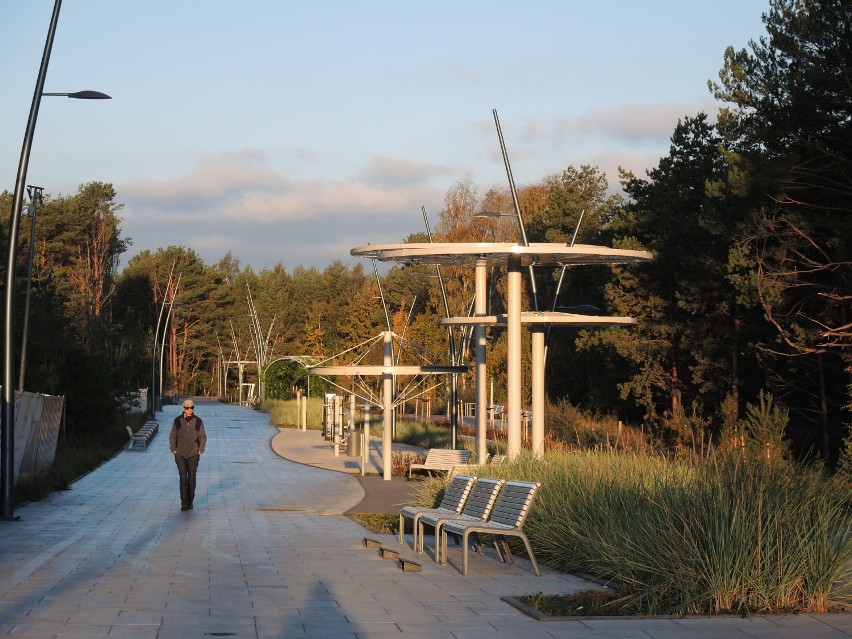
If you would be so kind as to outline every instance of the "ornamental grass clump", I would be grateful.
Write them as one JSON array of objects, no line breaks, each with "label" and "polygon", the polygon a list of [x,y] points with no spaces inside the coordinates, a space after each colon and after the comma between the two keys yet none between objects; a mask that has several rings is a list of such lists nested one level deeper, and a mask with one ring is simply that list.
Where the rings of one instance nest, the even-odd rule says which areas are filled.
[{"label": "ornamental grass clump", "polygon": [[[278,427],[295,428],[300,425],[298,401],[294,400],[273,400],[263,401],[259,408],[263,412],[268,413],[272,424]],[[324,401],[322,397],[309,397],[307,401],[307,430],[322,430],[323,408]]]},{"label": "ornamental grass clump", "polygon": [[543,482],[525,527],[539,561],[566,572],[583,571],[603,579],[620,594],[609,606],[615,614],[740,614],[764,612],[825,612],[851,604],[852,514],[848,509],[848,495],[818,469],[796,467],[739,449],[704,459],[670,459],[663,456],[601,450],[593,451],[552,450],[543,461],[525,453],[504,464],[484,465],[471,470],[471,474]]},{"label": "ornamental grass clump", "polygon": [[[413,419],[397,419],[396,424],[396,440],[427,449],[434,448],[451,448],[451,432],[445,427],[439,426],[432,423]],[[381,434],[381,422],[376,427],[376,435]]]}]

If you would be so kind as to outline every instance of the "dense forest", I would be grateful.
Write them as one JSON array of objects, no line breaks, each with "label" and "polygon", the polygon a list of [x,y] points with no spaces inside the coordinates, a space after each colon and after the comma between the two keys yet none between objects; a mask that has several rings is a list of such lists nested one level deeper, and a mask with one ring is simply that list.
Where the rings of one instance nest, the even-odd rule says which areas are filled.
[{"label": "dense forest", "polygon": [[[537,268],[538,299],[548,307],[594,306],[604,314],[635,316],[638,327],[553,332],[548,345],[547,392],[550,402],[566,401],[592,416],[616,416],[672,447],[734,435],[746,410],[770,395],[787,417],[786,435],[798,453],[835,460],[850,424],[850,245],[852,220],[852,12],[846,0],[774,0],[764,19],[767,33],[743,50],[727,49],[718,79],[708,85],[721,107],[716,117],[695,113],[673,123],[670,150],[647,175],[620,174],[621,194],[612,194],[606,177],[594,166],[573,167],[518,188],[520,204],[530,242],[570,242],[582,214],[577,242],[653,251],[654,262],[628,267]],[[110,184],[93,181],[69,196],[43,198],[36,220],[25,390],[66,396],[68,432],[84,435],[117,419],[119,399],[152,384],[153,345],[163,343],[164,393],[219,395],[221,362],[241,358],[269,363],[261,372],[267,397],[288,397],[305,373],[284,356],[311,356],[320,360],[361,347],[390,326],[410,347],[407,356],[449,364],[448,334],[438,321],[446,312],[433,267],[395,266],[379,278],[369,262],[352,267],[337,262],[324,269],[277,267],[257,272],[230,254],[206,265],[189,246],[169,246],[135,255],[119,273],[119,260],[133,240],[122,236],[119,196]],[[473,215],[481,210],[512,212],[514,202],[507,188],[483,191],[463,176],[448,188],[443,208],[436,214],[434,241],[518,241],[517,222],[509,218],[483,220]],[[468,315],[474,288],[472,268],[441,268],[451,315]],[[488,368],[497,401],[505,391],[505,331],[489,331]],[[503,277],[490,276],[488,307],[491,313],[504,310]],[[21,301],[26,287],[29,232],[22,232],[18,273]],[[463,364],[474,356],[464,334],[453,336]],[[459,381],[462,397],[473,397],[473,373]],[[428,241],[425,231],[413,228],[406,241]],[[257,368],[247,367],[245,380],[259,382]],[[11,194],[2,193],[2,207],[11,210]],[[437,401],[446,401],[447,388],[434,390]],[[234,388],[236,371],[229,367],[228,388]],[[17,303],[19,333],[25,304]],[[387,303],[387,315],[377,299],[381,292]]]}]

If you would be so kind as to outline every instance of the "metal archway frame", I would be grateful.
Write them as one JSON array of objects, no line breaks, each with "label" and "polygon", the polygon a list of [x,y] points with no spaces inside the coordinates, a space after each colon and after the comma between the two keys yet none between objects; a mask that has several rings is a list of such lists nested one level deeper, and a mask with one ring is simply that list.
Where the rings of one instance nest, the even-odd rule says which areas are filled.
[{"label": "metal archway frame", "polygon": [[[321,366],[307,367],[309,373],[318,375],[381,376],[383,380],[382,398],[383,406],[383,435],[382,446],[383,480],[391,481],[393,388],[393,379],[395,375],[440,374],[466,373],[469,368],[462,366],[423,366],[409,365],[395,366],[393,362],[392,331],[383,331],[383,365],[364,365],[358,364],[338,366]],[[366,439],[365,446],[369,445],[369,439]]]}]

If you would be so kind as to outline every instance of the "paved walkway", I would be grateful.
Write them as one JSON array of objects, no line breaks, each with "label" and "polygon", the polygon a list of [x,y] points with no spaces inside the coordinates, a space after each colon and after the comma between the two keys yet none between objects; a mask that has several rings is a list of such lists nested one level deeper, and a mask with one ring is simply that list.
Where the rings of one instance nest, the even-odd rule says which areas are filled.
[{"label": "paved walkway", "polygon": [[[409,637],[470,639],[575,637],[580,638],[639,637],[644,639],[781,637],[819,639],[852,637],[852,615],[808,615],[741,618],[536,622],[500,600],[500,596],[545,592],[571,592],[588,585],[578,578],[548,570],[538,579],[523,561],[511,568],[490,557],[472,557],[470,576],[459,574],[460,550],[450,547],[450,565],[441,568],[387,536],[373,536],[343,514],[366,496],[356,477],[289,461],[276,454],[269,443],[278,432],[260,412],[197,400],[197,411],[208,426],[208,451],[201,460],[194,511],[180,512],[176,470],[166,442],[168,425],[179,409],[171,406],[158,415],[162,428],[146,452],[123,452],[74,484],[71,490],[17,509],[21,521],[0,523],[0,635],[137,639],[266,638],[312,637],[357,638]],[[421,573],[406,573],[361,544],[365,536],[378,537],[383,544],[424,565]]]},{"label": "paved walkway", "polygon": [[[381,454],[382,442],[380,438],[371,437],[366,467],[362,476],[361,457],[348,457],[345,451],[340,451],[335,457],[332,445],[323,438],[320,431],[279,428],[278,433],[272,438],[271,445],[274,452],[285,459],[316,467],[350,474],[356,477],[364,493],[362,499],[350,508],[348,512],[368,513],[383,513],[399,511],[403,506],[412,502],[419,483],[416,479],[411,481],[403,477],[393,477],[389,480],[384,480]],[[394,452],[425,455],[424,449],[394,441],[393,446]]]}]

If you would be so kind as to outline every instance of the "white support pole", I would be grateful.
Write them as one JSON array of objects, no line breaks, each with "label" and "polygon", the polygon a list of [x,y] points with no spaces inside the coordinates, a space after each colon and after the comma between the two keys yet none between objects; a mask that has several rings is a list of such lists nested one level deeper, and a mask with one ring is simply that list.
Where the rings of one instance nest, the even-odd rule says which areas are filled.
[{"label": "white support pole", "polygon": [[371,404],[369,400],[365,398],[364,403],[364,408],[363,431],[361,455],[361,474],[362,476],[366,474],[366,470],[370,457],[369,445],[370,447],[370,416]]},{"label": "white support pole", "polygon": [[335,432],[338,445],[342,444],[344,429],[343,415],[344,409],[344,397],[341,395],[335,395],[335,409],[336,413],[335,418]]},{"label": "white support pole", "polygon": [[392,478],[391,471],[392,467],[391,458],[392,453],[393,401],[392,395],[393,389],[393,354],[392,335],[391,331],[383,331],[384,340],[383,349],[383,364],[385,368],[383,375],[383,440],[382,445],[383,479],[389,482]]},{"label": "white support pole", "polygon": [[544,408],[545,390],[544,386],[545,348],[545,328],[538,326],[532,329],[532,427],[531,447],[533,454],[541,459],[544,455]]},{"label": "white support pole", "polygon": [[490,413],[490,425],[492,429],[494,429],[495,423],[495,416],[494,393],[494,382],[493,377],[490,381],[490,397],[489,401]]},{"label": "white support pole", "polygon": [[508,261],[507,316],[508,349],[507,358],[508,378],[507,399],[508,421],[507,456],[510,460],[518,456],[521,449],[521,385],[522,381],[521,372],[522,361],[521,356],[521,267],[520,260],[511,257]]},{"label": "white support pole", "polygon": [[348,424],[349,432],[348,437],[356,438],[356,398],[354,393],[349,395],[349,419]]},{"label": "white support pole", "polygon": [[241,360],[238,364],[238,376],[239,380],[238,385],[239,385],[238,394],[238,405],[241,406],[243,405],[243,364]]},{"label": "white support pole", "polygon": [[336,394],[333,399],[334,412],[333,423],[333,439],[334,455],[335,457],[339,456],[339,449],[341,441],[342,429],[342,397]]},{"label": "white support pole", "polygon": [[[478,323],[475,327],[475,360],[476,366],[475,377],[476,399],[475,417],[476,425],[476,463],[483,463],[487,455],[487,381],[486,354],[486,330],[484,325]],[[485,260],[477,259],[475,266],[475,316],[482,317],[486,315],[487,309],[486,303],[487,273]]]},{"label": "white support pole", "polygon": [[306,394],[301,396],[300,415],[300,422],[302,431],[307,431],[307,417],[308,399]]}]

